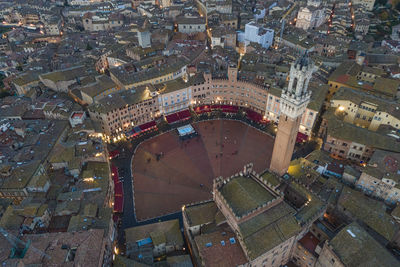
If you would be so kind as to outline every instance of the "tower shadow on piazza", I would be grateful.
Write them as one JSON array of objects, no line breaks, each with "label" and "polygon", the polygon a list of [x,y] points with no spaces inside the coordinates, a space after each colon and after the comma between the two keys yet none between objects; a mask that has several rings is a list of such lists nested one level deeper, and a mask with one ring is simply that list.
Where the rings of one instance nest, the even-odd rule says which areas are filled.
[{"label": "tower shadow on piazza", "polygon": [[132,173],[134,189],[135,214],[138,221],[141,221],[180,211],[183,206],[211,200],[215,195],[213,184],[216,178],[220,179],[230,179],[234,176],[243,176],[243,167],[250,163],[252,173],[263,176],[281,176],[286,173],[292,156],[301,118],[310,100],[311,93],[307,88],[313,72],[314,66],[305,53],[301,58],[291,65],[288,87],[282,91],[281,100],[281,111],[276,138],[251,126],[239,121],[221,119],[198,122],[192,125],[197,134],[190,138],[181,139],[176,131],[165,133],[140,144],[135,153],[132,160]]}]

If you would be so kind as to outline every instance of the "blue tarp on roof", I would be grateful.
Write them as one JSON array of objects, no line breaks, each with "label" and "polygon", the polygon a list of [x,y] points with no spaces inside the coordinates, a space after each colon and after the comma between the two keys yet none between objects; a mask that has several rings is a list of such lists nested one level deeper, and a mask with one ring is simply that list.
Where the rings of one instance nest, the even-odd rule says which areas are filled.
[{"label": "blue tarp on roof", "polygon": [[139,247],[144,245],[152,243],[152,240],[149,236],[148,238],[137,241],[137,243]]}]

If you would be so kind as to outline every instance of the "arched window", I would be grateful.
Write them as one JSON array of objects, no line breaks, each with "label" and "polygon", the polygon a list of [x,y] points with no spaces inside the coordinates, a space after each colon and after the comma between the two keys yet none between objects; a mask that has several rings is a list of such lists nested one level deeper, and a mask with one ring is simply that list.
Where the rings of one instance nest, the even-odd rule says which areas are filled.
[{"label": "arched window", "polygon": [[292,89],[294,89],[291,91],[295,92],[296,90],[298,80],[296,76],[293,81]]}]

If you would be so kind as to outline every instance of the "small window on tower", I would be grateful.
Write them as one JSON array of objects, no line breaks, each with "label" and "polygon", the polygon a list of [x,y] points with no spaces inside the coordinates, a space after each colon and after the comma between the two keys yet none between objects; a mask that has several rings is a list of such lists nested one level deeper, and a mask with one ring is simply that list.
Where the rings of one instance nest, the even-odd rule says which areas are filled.
[{"label": "small window on tower", "polygon": [[296,89],[298,80],[297,78],[294,78],[293,85],[293,87],[291,88]]}]

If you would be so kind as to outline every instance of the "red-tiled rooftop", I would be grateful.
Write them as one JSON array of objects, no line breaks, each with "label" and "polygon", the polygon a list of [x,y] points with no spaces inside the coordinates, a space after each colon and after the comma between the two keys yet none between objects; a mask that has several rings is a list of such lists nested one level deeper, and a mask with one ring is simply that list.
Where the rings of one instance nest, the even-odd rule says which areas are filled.
[{"label": "red-tiled rooftop", "polygon": [[344,171],[344,165],[339,162],[333,162],[329,164],[328,163],[327,169],[328,171],[342,175]]},{"label": "red-tiled rooftop", "polygon": [[[103,254],[104,252],[102,248],[104,240],[104,229],[91,229],[87,231],[71,232],[52,233],[36,234],[24,235],[22,239],[26,242],[29,240],[31,244],[26,253],[23,259],[20,260],[22,266],[100,266],[103,259]],[[69,262],[65,261],[69,249],[64,249],[64,247],[76,248],[75,257]],[[44,257],[38,250],[46,253],[50,257]],[[10,262],[6,262],[4,266],[11,266]]]},{"label": "red-tiled rooftop", "polygon": [[311,232],[308,232],[303,238],[299,240],[299,243],[310,252],[313,254],[317,246],[320,242]]},{"label": "red-tiled rooftop", "polygon": [[83,112],[77,112],[73,114],[72,118],[75,118],[73,119],[78,118],[82,118],[84,114]]},{"label": "red-tiled rooftop", "polygon": [[336,81],[340,83],[346,83],[349,79],[349,75],[345,74],[343,75],[342,75],[338,77],[337,77]]},{"label": "red-tiled rooftop", "polygon": [[[205,234],[200,235],[195,237],[195,241],[199,251],[200,256],[204,262],[205,266],[212,267],[226,267],[237,266],[243,264],[247,262],[245,255],[234,233],[230,231],[220,229],[220,231],[216,231],[211,233]],[[235,243],[233,245],[230,241],[231,237],[235,239]],[[224,231],[224,235],[222,234]]]}]

